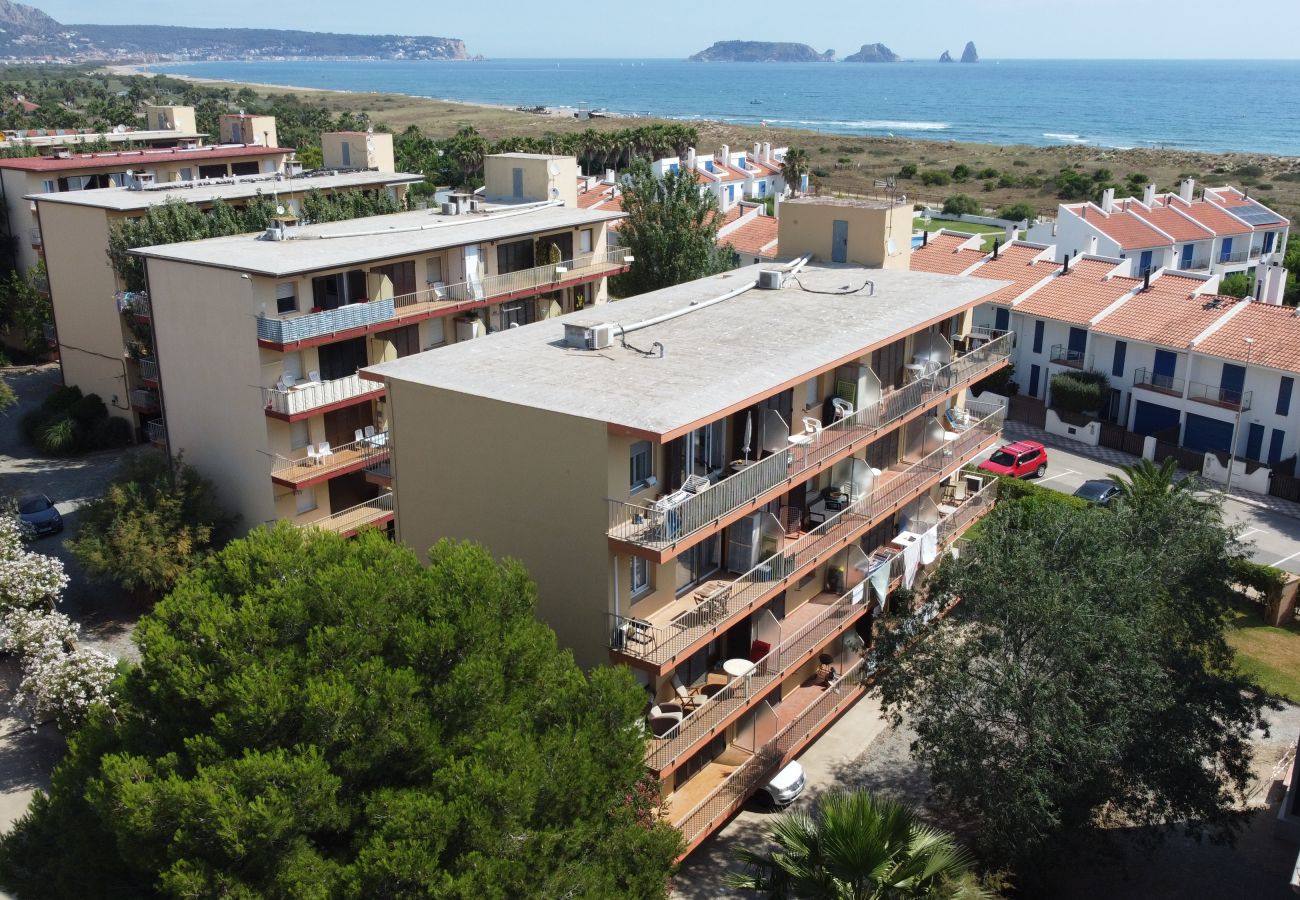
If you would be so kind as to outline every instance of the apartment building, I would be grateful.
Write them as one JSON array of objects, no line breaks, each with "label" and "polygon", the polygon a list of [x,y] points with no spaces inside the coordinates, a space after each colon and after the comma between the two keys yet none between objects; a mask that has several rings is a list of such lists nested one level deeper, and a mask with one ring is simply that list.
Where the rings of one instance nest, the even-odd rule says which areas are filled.
[{"label": "apartment building", "polygon": [[0,209],[5,218],[4,226],[15,239],[18,267],[24,271],[39,261],[43,245],[43,236],[32,195],[59,193],[104,188],[281,173],[293,150],[273,146],[224,144],[209,146],[181,146],[164,149],[125,150],[91,153],[76,153],[60,148],[52,156],[0,158]]},{"label": "apartment building", "polygon": [[1116,200],[1113,188],[1104,192],[1101,203],[1060,204],[1056,222],[1037,225],[1026,234],[1030,241],[1055,245],[1058,261],[1081,252],[1127,260],[1128,274],[1139,276],[1162,268],[1221,275],[1246,270],[1261,262],[1281,261],[1289,233],[1289,220],[1243,192],[1230,186],[1206,189],[1196,198],[1194,179],[1181,181],[1179,193],[1158,194],[1155,185],[1148,185],[1143,197]]},{"label": "apartment building", "polygon": [[[218,484],[223,499],[247,529],[278,518],[352,533],[361,525],[391,522],[392,506],[384,468],[388,453],[384,386],[358,378],[357,371],[368,365],[458,343],[606,301],[606,277],[627,270],[624,253],[607,247],[607,228],[620,214],[580,210],[547,200],[492,206],[466,196],[453,197],[444,210],[422,210],[329,224],[273,227],[267,232],[134,250],[145,261],[161,414],[155,430],[172,455],[180,454]],[[552,159],[516,160],[512,168],[551,167]],[[576,184],[570,157],[568,179]]]},{"label": "apartment building", "polygon": [[1056,264],[1056,248],[1019,241],[999,248],[996,255],[978,250],[980,236],[939,232],[912,255],[913,270],[999,279],[1012,283],[986,299],[975,312],[972,333],[985,338],[1013,331],[1020,336],[1012,354],[1021,394],[1050,404],[1050,378],[1059,372],[1089,370],[1104,372],[1110,379],[1110,398],[1100,417],[1138,435],[1151,436],[1196,452],[1227,453],[1273,466],[1300,452],[1300,409],[1293,409],[1291,398],[1300,365],[1300,319],[1293,308],[1279,305],[1287,272],[1277,263],[1257,264],[1256,279],[1262,300],[1220,296],[1218,275],[1162,269],[1140,278],[1130,276],[1130,260],[1083,253]]},{"label": "apartment building", "polygon": [[666,157],[655,161],[652,165],[655,174],[660,177],[669,172],[676,172],[683,168],[694,172],[702,192],[711,193],[717,201],[720,210],[725,213],[742,200],[763,200],[770,196],[783,197],[787,189],[780,169],[787,148],[772,148],[770,143],[755,143],[751,151],[733,151],[726,145],[722,145],[717,153],[711,156],[699,156],[694,148],[689,148],[685,157]]},{"label": "apartment building", "polygon": [[237,208],[257,198],[269,199],[295,218],[302,216],[302,199],[312,191],[328,196],[357,192],[385,192],[402,205],[409,186],[423,181],[423,176],[389,171],[299,171],[292,163],[284,172],[231,179],[197,180],[29,195],[44,236],[44,255],[55,323],[52,339],[58,346],[64,384],[101,396],[113,415],[130,420],[140,438],[161,438],[159,427],[149,425],[160,417],[158,360],[153,352],[149,298],[131,292],[110,264],[107,253],[112,230],[122,222],[144,216],[150,208],[178,200],[206,210],[219,201]]},{"label": "apartment building", "polygon": [[99,132],[88,129],[41,129],[5,130],[0,149],[23,147],[42,149],[58,147],[74,148],[91,142],[151,147],[174,147],[182,143],[201,142],[206,135],[197,130],[194,107],[178,106],[145,105],[144,110],[144,127],[121,124],[107,131]]},{"label": "apartment building", "polygon": [[[853,261],[742,269],[512,330],[494,338],[372,366],[361,375],[387,393],[398,538],[420,550],[445,537],[475,540],[526,565],[539,586],[539,613],[583,666],[612,663],[630,666],[646,689],[647,765],[659,778],[666,816],[693,847],[722,824],[775,769],[796,755],[862,694],[873,615],[896,585],[911,585],[951,539],[987,508],[995,487],[961,468],[998,439],[1003,410],[962,402],[965,387],[1006,364],[1011,338],[953,343],[976,305],[1000,283],[865,267]],[[830,210],[853,225],[877,211],[863,206]],[[836,674],[824,681],[816,673],[827,660]],[[803,214],[804,238],[812,236],[814,216]]]}]

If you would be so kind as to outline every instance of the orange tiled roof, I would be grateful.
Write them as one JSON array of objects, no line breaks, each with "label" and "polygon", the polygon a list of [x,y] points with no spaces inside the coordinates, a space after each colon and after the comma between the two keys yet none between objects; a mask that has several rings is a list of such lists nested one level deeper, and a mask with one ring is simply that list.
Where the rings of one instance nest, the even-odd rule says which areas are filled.
[{"label": "orange tiled roof", "polygon": [[1123,209],[1124,201],[1117,201],[1110,215],[1096,205],[1089,203],[1067,208],[1117,243],[1120,248],[1127,251],[1146,248],[1165,246],[1171,243],[1170,238],[1163,234],[1133,211]]},{"label": "orange tiled roof", "polygon": [[1171,200],[1171,204],[1220,236],[1246,234],[1252,232],[1252,228],[1213,204],[1203,200],[1194,201],[1190,203],[1174,196]]},{"label": "orange tiled roof", "polygon": [[1142,284],[1140,279],[1121,276],[1106,278],[1116,267],[1116,263],[1097,259],[1082,259],[1073,263],[1068,274],[1059,275],[1016,306],[1016,311],[1028,315],[1048,318],[1076,325],[1085,325],[1113,303]]},{"label": "orange tiled roof", "polygon": [[746,177],[743,172],[730,166],[714,161],[715,172],[724,183],[730,182],[743,181]]},{"label": "orange tiled roof", "polygon": [[942,233],[929,236],[926,246],[914,249],[911,254],[910,269],[914,271],[942,274],[960,274],[974,265],[985,255],[981,249],[959,249],[970,239],[965,236],[947,233]]},{"label": "orange tiled roof", "polygon": [[1007,304],[1061,267],[1058,263],[1046,261],[1032,262],[1043,252],[1041,248],[1017,244],[1000,249],[999,259],[989,259],[970,272],[971,276],[1013,282],[984,298],[984,302]]},{"label": "orange tiled roof", "polygon": [[1293,308],[1266,304],[1247,300],[1247,305],[1195,347],[1196,352],[1244,362],[1248,358],[1246,338],[1255,339],[1249,350],[1249,359],[1252,363],[1292,372],[1300,372],[1300,354],[1295,350],[1300,344],[1300,319]]},{"label": "orange tiled roof", "polygon": [[586,191],[579,191],[577,198],[577,204],[580,209],[591,209],[601,204],[608,199],[613,186],[603,185],[598,185]]},{"label": "orange tiled roof", "polygon": [[1213,197],[1217,204],[1222,207],[1233,211],[1242,210],[1271,213],[1273,217],[1271,221],[1264,221],[1255,223],[1257,227],[1267,227],[1288,224],[1286,219],[1263,204],[1247,196],[1233,187],[1208,190],[1207,195]]},{"label": "orange tiled roof", "polygon": [[738,252],[755,255],[772,257],[776,256],[776,247],[778,236],[778,220],[771,216],[760,215],[752,218],[724,237],[719,237],[719,243],[730,243]]},{"label": "orange tiled roof", "polygon": [[1178,242],[1198,241],[1211,239],[1214,235],[1208,228],[1188,219],[1183,213],[1158,201],[1151,209],[1133,208],[1137,215],[1174,238]]},{"label": "orange tiled roof", "polygon": [[1205,286],[1206,282],[1172,274],[1163,274],[1152,280],[1149,290],[1141,291],[1103,319],[1093,328],[1098,332],[1129,340],[1135,340],[1178,349],[1187,349],[1193,339],[1230,310],[1235,301],[1210,294],[1194,294],[1196,290]]}]

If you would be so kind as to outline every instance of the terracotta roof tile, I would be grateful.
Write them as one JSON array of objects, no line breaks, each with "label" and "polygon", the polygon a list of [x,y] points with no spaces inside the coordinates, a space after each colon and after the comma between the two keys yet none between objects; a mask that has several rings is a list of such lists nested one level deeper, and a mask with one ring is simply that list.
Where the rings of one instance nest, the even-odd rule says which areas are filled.
[{"label": "terracotta roof tile", "polygon": [[1029,315],[1052,319],[1076,325],[1086,325],[1104,310],[1127,293],[1141,286],[1141,280],[1122,276],[1106,278],[1116,267],[1116,263],[1095,259],[1081,259],[1072,264],[1069,273],[1054,278],[1015,307],[1016,311]]},{"label": "terracotta roof tile", "polygon": [[974,265],[986,254],[981,250],[959,249],[970,239],[966,236],[944,233],[929,236],[927,246],[914,249],[911,254],[910,269],[914,271],[938,274],[959,274]]},{"label": "terracotta roof tile", "polygon": [[747,221],[726,236],[718,238],[720,244],[730,243],[738,252],[749,254],[772,257],[776,257],[776,245],[778,237],[778,221],[775,217],[760,215]]},{"label": "terracotta roof tile", "polygon": [[1193,339],[1231,309],[1232,300],[1208,294],[1197,295],[1195,291],[1205,286],[1206,282],[1172,274],[1163,274],[1152,280],[1150,290],[1139,292],[1094,326],[1095,331],[1128,340],[1134,340],[1179,349],[1187,349]]},{"label": "terracotta roof tile", "polygon": [[1300,319],[1293,308],[1247,301],[1248,305],[1195,347],[1196,352],[1242,362],[1248,360],[1246,338],[1253,338],[1254,342],[1250,347],[1249,358],[1252,363],[1292,372],[1300,372],[1300,354],[1296,349],[1300,344]]},{"label": "terracotta roof tile", "polygon": [[971,276],[1013,282],[984,298],[983,302],[1007,304],[1061,267],[1058,263],[1045,261],[1034,262],[1035,257],[1043,252],[1041,248],[1014,244],[1001,249],[998,260],[989,259],[967,274]]},{"label": "terracotta roof tile", "polygon": [[1085,204],[1068,208],[1075,214],[1113,240],[1125,251],[1147,248],[1166,246],[1170,244],[1170,239],[1134,212],[1123,208],[1123,201],[1116,201],[1113,211],[1109,215],[1093,204]]},{"label": "terracotta roof tile", "polygon": [[1190,203],[1175,197],[1171,201],[1172,205],[1182,210],[1188,215],[1220,236],[1245,234],[1250,233],[1252,228],[1213,204],[1202,200],[1197,200]]},{"label": "terracotta roof tile", "polygon": [[1134,212],[1140,217],[1171,236],[1178,242],[1209,240],[1214,236],[1209,229],[1189,219],[1182,213],[1158,201],[1151,209],[1133,208]]}]

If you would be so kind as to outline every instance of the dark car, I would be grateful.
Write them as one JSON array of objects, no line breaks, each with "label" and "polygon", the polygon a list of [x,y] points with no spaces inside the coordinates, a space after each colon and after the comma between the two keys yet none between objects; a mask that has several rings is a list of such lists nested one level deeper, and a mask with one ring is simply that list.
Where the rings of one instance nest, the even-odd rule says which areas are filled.
[{"label": "dark car", "polygon": [[20,499],[18,505],[19,516],[22,522],[29,526],[37,535],[44,534],[54,534],[62,531],[64,527],[62,517],[48,496],[41,494],[26,496]]},{"label": "dark car", "polygon": [[1107,479],[1089,480],[1074,491],[1073,496],[1083,499],[1093,504],[1101,506],[1109,506],[1114,499],[1120,492],[1120,488],[1114,481]]}]

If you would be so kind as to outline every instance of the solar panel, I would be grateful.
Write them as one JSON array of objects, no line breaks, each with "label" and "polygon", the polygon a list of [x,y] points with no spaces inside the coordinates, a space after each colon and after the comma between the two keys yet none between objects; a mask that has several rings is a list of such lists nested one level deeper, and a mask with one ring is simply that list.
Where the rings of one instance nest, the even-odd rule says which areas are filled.
[{"label": "solar panel", "polygon": [[1232,209],[1232,213],[1247,223],[1253,226],[1263,225],[1280,222],[1280,217],[1275,213],[1252,200],[1248,206],[1243,206]]}]

